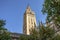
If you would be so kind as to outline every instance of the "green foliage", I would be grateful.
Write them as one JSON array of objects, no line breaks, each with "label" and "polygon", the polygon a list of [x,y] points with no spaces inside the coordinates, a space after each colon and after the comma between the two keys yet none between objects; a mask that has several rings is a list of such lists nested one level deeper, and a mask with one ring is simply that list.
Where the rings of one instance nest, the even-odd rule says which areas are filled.
[{"label": "green foliage", "polygon": [[5,22],[4,20],[0,20],[0,40],[11,40],[10,33],[6,30],[8,29],[4,28]]},{"label": "green foliage", "polygon": [[48,40],[52,39],[53,35],[54,37],[55,32],[56,31],[48,26],[43,25],[42,21],[41,24],[40,22],[38,27],[39,29],[38,33],[39,31],[39,39],[42,40]]},{"label": "green foliage", "polygon": [[10,34],[7,32],[3,32],[5,33],[0,34],[0,40],[11,40]]},{"label": "green foliage", "polygon": [[55,30],[49,27],[42,26],[38,26],[40,27],[38,31],[36,29],[32,29],[31,34],[29,35],[21,35],[19,40],[59,40],[60,38],[60,36],[58,35],[55,36]]},{"label": "green foliage", "polygon": [[53,40],[60,40],[60,35],[57,34],[54,38],[51,39]]},{"label": "green foliage", "polygon": [[19,40],[28,40],[28,36],[26,35],[20,35],[20,36]]},{"label": "green foliage", "polygon": [[60,27],[60,0],[45,0],[44,4],[43,5],[43,10],[42,8],[43,13],[46,13],[47,15],[47,19],[49,22],[53,21],[56,26]]},{"label": "green foliage", "polygon": [[30,33],[31,40],[38,40],[39,38],[39,34],[37,29],[31,29],[31,35]]},{"label": "green foliage", "polygon": [[0,30],[3,30],[1,29],[6,30],[4,27],[5,23],[5,21],[4,20],[0,20]]},{"label": "green foliage", "polygon": [[[47,19],[45,19],[49,21],[47,22],[54,22],[52,23],[56,25],[55,26],[58,30],[56,31],[60,31],[60,0],[43,0],[45,1],[43,5],[43,9],[42,10],[43,14],[47,14]],[[60,36],[59,34],[59,36],[57,35],[55,36],[51,36],[53,37],[49,40],[59,40]],[[58,33],[53,33],[54,35]],[[51,26],[50,24],[49,28]],[[50,33],[51,35],[53,34],[51,33]],[[53,32],[54,32],[54,31],[53,30]],[[48,32],[47,31],[47,33],[48,33]]]},{"label": "green foliage", "polygon": [[55,34],[54,35],[55,31],[54,30],[48,27],[40,26],[38,27],[40,27],[38,31],[38,29],[33,29],[31,30],[31,34],[26,36],[24,35],[20,36],[20,39],[18,40],[49,40],[47,39],[52,40],[52,38],[53,38]]}]

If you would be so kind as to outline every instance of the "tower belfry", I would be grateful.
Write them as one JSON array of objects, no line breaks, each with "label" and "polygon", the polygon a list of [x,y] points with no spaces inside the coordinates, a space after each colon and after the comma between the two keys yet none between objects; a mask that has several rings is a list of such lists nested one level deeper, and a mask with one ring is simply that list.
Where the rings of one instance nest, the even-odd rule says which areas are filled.
[{"label": "tower belfry", "polygon": [[29,5],[28,5],[26,10],[24,14],[24,18],[23,25],[23,33],[29,35],[30,35],[30,29],[35,28],[36,24],[36,20],[34,12],[32,11]]}]

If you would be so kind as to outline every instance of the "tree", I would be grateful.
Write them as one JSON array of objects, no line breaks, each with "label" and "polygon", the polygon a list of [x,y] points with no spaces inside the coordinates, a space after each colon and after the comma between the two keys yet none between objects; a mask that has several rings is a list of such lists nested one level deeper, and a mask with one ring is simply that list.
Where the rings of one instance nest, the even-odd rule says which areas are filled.
[{"label": "tree", "polygon": [[10,33],[6,30],[8,29],[4,28],[5,22],[4,20],[0,20],[0,40],[11,40]]},{"label": "tree", "polygon": [[39,40],[39,34],[38,29],[34,29],[36,28],[30,30],[30,39],[33,40]]},{"label": "tree", "polygon": [[[47,19],[50,24],[51,22],[54,23],[52,25],[54,24],[55,26],[52,26],[53,28],[54,27],[55,28],[56,26],[56,30],[54,31],[56,31],[55,34],[58,34],[56,33],[60,31],[60,0],[43,0],[45,1],[43,5],[43,9],[42,10],[43,14],[47,14],[47,18],[46,21]],[[53,36],[53,40],[59,40],[60,36],[59,34],[59,36],[57,35],[55,36]],[[50,26],[48,27],[51,27],[51,26],[51,24]]]},{"label": "tree", "polygon": [[51,28],[49,27],[51,26],[46,26],[41,23],[38,27],[37,31],[36,29],[32,29],[30,36],[30,40],[59,40],[60,38],[60,34],[59,37],[56,33],[55,35],[55,30]]},{"label": "tree", "polygon": [[51,40],[53,37],[55,33],[54,29],[52,29],[48,26],[43,25],[43,24],[42,22],[39,26],[39,36],[40,40]]},{"label": "tree", "polygon": [[26,37],[24,36],[20,36],[19,40],[26,40]]},{"label": "tree", "polygon": [[39,27],[38,25],[37,29],[32,29],[31,32],[30,36],[30,40],[52,40],[55,34],[55,33],[54,29],[50,29],[52,28],[46,26],[46,28],[42,23],[40,24],[39,22]]},{"label": "tree", "polygon": [[44,4],[43,5],[43,10],[42,8],[43,13],[46,13],[47,15],[47,19],[49,22],[53,22],[58,29],[60,29],[60,0],[45,0]]},{"label": "tree", "polygon": [[59,40],[60,39],[60,35],[55,34],[55,30],[51,28],[48,26],[46,26],[42,24],[43,25],[40,25],[36,28],[38,29],[32,29],[30,35],[21,35],[19,40]]},{"label": "tree", "polygon": [[53,39],[54,40],[60,40],[60,35],[56,35]]}]

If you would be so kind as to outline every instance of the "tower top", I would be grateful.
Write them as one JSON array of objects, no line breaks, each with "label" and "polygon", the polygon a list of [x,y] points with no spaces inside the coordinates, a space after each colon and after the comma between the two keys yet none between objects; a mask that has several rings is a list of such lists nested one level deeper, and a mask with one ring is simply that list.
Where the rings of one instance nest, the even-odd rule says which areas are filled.
[{"label": "tower top", "polygon": [[27,8],[28,9],[30,9],[30,5],[28,3]]},{"label": "tower top", "polygon": [[31,11],[30,5],[28,3],[27,7],[27,10]]},{"label": "tower top", "polygon": [[28,4],[26,9],[25,14],[34,14],[34,13],[31,9],[29,4]]}]

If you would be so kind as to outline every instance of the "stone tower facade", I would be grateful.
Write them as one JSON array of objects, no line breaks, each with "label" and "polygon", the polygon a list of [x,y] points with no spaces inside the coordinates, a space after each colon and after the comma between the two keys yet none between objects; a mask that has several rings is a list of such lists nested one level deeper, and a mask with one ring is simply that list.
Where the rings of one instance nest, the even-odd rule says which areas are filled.
[{"label": "stone tower facade", "polygon": [[30,6],[27,6],[27,8],[24,14],[24,18],[23,21],[24,19],[23,24],[23,33],[29,35],[30,35],[30,31],[33,27],[34,29],[36,25],[36,21],[35,14],[31,9]]}]

